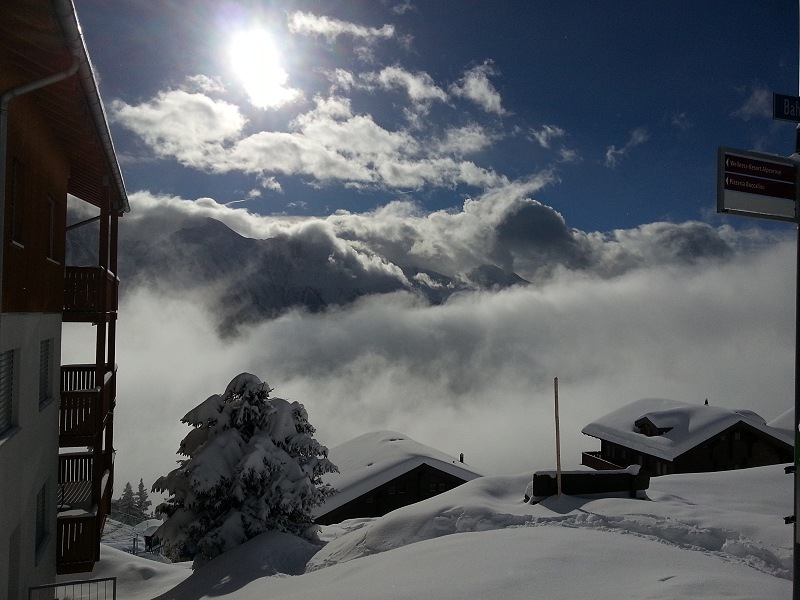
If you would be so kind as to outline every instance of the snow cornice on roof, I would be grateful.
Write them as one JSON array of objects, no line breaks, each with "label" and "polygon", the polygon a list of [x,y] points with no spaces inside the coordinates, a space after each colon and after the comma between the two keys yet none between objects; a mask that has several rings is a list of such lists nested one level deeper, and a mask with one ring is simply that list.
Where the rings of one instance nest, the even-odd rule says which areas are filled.
[{"label": "snow cornice on roof", "polygon": [[[654,398],[645,398],[632,403],[613,412],[584,427],[581,433],[609,442],[624,446],[636,451],[669,461],[673,461],[686,452],[739,423],[746,425],[790,446],[794,444],[785,431],[771,427],[755,412],[748,410],[737,411],[720,407],[701,404],[692,404],[668,399]],[[646,435],[635,423],[648,422],[663,432],[659,435]]]}]

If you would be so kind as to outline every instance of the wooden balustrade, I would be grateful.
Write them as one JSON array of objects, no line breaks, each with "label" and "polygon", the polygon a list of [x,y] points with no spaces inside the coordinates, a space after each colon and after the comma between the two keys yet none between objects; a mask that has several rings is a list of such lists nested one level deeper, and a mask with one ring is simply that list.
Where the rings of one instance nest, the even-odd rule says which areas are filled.
[{"label": "wooden balustrade", "polygon": [[113,453],[108,449],[105,453],[97,454],[90,452],[63,454],[59,456],[59,512],[57,522],[57,569],[59,574],[83,572],[91,569],[94,563],[99,557],[99,544],[106,517],[110,509],[113,481]]},{"label": "wooden balustrade", "polygon": [[59,422],[60,446],[65,447],[71,446],[92,445],[92,440],[103,432],[107,415],[115,406],[116,371],[108,371],[99,386],[97,380],[97,368],[93,365],[67,365],[61,367],[61,398],[59,414]]},{"label": "wooden balustrade", "polygon": [[93,567],[95,561],[99,559],[99,551],[100,531],[98,531],[99,520],[95,515],[87,514],[77,515],[59,516],[57,524],[57,574],[65,574],[90,571]]},{"label": "wooden balustrade", "polygon": [[116,312],[118,308],[118,294],[119,280],[114,274],[99,266],[93,267],[66,267],[65,274],[64,297],[64,321],[93,321],[98,319],[99,315],[111,312]]}]

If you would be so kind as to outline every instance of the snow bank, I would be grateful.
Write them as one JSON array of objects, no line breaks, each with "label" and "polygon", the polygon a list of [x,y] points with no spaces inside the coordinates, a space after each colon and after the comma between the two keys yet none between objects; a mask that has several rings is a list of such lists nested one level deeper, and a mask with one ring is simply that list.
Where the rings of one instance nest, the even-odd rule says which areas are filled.
[{"label": "snow bank", "polygon": [[783,524],[783,516],[792,513],[792,478],[776,466],[716,473],[666,476],[653,479],[646,500],[611,498],[551,497],[534,506],[523,502],[523,494],[531,475],[479,478],[443,494],[376,519],[362,519],[322,528],[322,538],[331,541],[322,549],[286,534],[265,534],[217,558],[190,575],[186,565],[158,565],[104,547],[94,576],[120,575],[119,596],[136,600],[195,599],[224,596],[226,600],[347,598],[353,600],[429,598],[460,600],[474,598],[528,598],[617,600],[621,598],[681,598],[769,600],[791,596],[792,527]]}]

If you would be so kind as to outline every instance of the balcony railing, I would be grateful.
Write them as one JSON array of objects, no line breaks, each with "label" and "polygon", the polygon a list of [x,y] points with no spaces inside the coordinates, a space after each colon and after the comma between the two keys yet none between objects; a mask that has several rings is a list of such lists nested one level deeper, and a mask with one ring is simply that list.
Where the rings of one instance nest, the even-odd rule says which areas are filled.
[{"label": "balcony railing", "polygon": [[114,408],[116,393],[116,370],[105,372],[102,383],[97,381],[97,367],[93,365],[66,365],[61,367],[61,395],[59,415],[59,445],[63,447],[92,445],[95,438],[102,433],[107,415]]},{"label": "balcony railing", "polygon": [[110,312],[116,312],[118,308],[118,296],[119,280],[113,273],[99,266],[93,267],[66,267],[64,293],[64,320],[82,322],[97,320],[100,316]]},{"label": "balcony railing", "polygon": [[79,453],[59,455],[59,504],[57,524],[57,573],[62,574],[91,571],[99,556],[100,540],[106,517],[109,512],[113,485],[113,460],[111,450],[104,453]]}]

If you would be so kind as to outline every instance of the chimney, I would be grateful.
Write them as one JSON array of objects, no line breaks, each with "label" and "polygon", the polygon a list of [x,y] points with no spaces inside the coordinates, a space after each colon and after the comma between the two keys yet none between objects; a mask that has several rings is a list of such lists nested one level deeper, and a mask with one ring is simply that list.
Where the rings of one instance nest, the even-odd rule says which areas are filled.
[{"label": "chimney", "polygon": [[460,453],[459,461],[462,463],[464,463],[464,452]]}]

